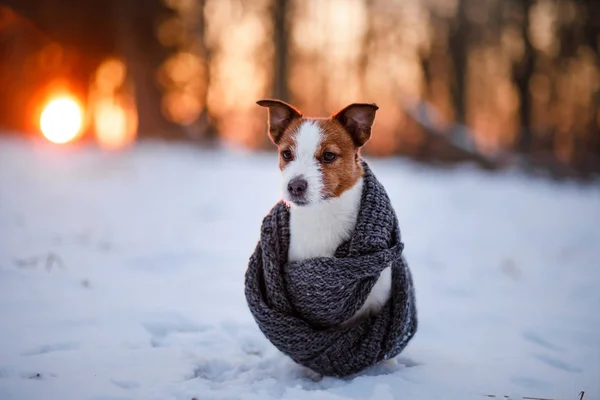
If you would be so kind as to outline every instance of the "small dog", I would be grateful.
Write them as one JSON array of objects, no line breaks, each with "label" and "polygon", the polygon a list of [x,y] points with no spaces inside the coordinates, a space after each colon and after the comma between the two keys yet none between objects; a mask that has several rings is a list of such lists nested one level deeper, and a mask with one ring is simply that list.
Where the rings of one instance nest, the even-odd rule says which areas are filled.
[{"label": "small dog", "polygon": [[[354,103],[327,118],[307,118],[296,108],[282,101],[269,99],[257,101],[258,105],[269,108],[269,137],[279,149],[279,165],[283,179],[282,183],[283,199],[290,207],[290,242],[288,258],[291,262],[317,257],[333,257],[338,246],[350,238],[355,226],[361,201],[364,173],[360,160],[360,150],[369,139],[378,106],[374,104]],[[391,268],[387,267],[383,270],[362,307],[348,320],[341,325],[348,326],[380,311],[390,297],[392,277]]]}]

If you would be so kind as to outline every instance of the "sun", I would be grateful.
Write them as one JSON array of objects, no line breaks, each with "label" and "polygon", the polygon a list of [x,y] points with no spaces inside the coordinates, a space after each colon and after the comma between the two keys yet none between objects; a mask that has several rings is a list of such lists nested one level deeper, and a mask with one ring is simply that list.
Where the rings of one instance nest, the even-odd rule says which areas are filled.
[{"label": "sun", "polygon": [[40,127],[44,136],[51,142],[59,144],[67,143],[77,137],[82,127],[83,114],[80,106],[76,100],[70,97],[58,97],[47,104],[42,113],[40,119]]}]

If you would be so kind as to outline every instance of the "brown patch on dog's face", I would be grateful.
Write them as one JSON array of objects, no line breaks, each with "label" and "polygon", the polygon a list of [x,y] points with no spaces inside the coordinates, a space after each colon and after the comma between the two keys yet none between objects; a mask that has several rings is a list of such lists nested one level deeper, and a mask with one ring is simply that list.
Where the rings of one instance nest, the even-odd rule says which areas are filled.
[{"label": "brown patch on dog's face", "polygon": [[[338,197],[348,189],[355,185],[359,178],[363,176],[364,170],[360,163],[359,152],[360,149],[346,130],[336,119],[327,119],[317,120],[323,135],[323,137],[314,157],[320,162],[323,176],[324,189],[326,197]],[[335,155],[334,159],[330,161],[331,154]]]},{"label": "brown patch on dog's face", "polygon": [[[292,121],[282,134],[278,143],[277,144],[279,156],[279,167],[282,172],[286,165],[294,159],[295,155],[295,136],[299,129],[302,123],[307,120],[306,118],[296,119],[297,120]],[[286,159],[287,153],[287,151],[292,158]]]}]

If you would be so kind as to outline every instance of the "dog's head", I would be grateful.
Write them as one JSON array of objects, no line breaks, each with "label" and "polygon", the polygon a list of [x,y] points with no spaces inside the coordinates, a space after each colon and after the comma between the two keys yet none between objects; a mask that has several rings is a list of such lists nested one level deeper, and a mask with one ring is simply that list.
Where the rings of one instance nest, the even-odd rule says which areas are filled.
[{"label": "dog's head", "polygon": [[266,99],[258,101],[259,106],[268,107],[268,130],[270,138],[279,149],[279,166],[283,176],[282,188],[284,200],[291,205],[300,206],[314,205],[331,198],[338,197],[357,182],[364,172],[360,161],[359,152],[362,146],[369,140],[373,123],[378,106],[374,104],[358,103],[351,104],[327,118],[307,118],[296,108],[282,101]]}]

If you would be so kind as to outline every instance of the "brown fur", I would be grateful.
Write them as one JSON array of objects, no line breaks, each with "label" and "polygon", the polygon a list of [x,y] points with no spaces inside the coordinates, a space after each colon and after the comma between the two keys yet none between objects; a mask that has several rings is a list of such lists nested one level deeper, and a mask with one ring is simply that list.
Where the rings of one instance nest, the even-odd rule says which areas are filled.
[{"label": "brown fur", "polygon": [[279,166],[280,170],[283,170],[289,161],[284,160],[282,154],[283,151],[288,150],[292,151],[293,156],[294,137],[303,121],[307,120],[307,118],[297,118],[290,122],[290,123],[284,132],[281,136],[279,141],[277,145],[279,152]]},{"label": "brown fur", "polygon": [[[305,121],[316,121],[323,133],[324,137],[315,155],[315,159],[320,162],[325,187],[324,192],[325,197],[338,197],[348,189],[352,187],[364,173],[359,156],[360,148],[370,139],[371,127],[378,107],[374,104],[352,104],[328,118],[309,118],[303,117],[301,112],[292,106],[277,100],[262,100],[257,103],[270,109],[270,134],[279,151],[279,167],[282,171],[288,163],[294,159],[293,149],[296,135],[301,124]],[[333,162],[325,162],[323,156],[327,151],[338,155]],[[282,153],[287,150],[292,151],[292,157],[289,161],[283,158]]]},{"label": "brown fur", "polygon": [[360,147],[356,146],[352,138],[341,124],[334,119],[329,119],[317,120],[323,132],[324,136],[315,156],[318,160],[322,160],[324,152],[331,152],[337,155],[336,159],[330,163],[322,162],[321,165],[323,173],[325,187],[327,191],[325,195],[329,197],[338,197],[349,188],[351,188],[364,173],[362,166],[359,161],[359,153]]},{"label": "brown fur", "polygon": [[259,106],[268,108],[268,116],[269,124],[268,122],[269,136],[276,146],[280,140],[282,135],[292,122],[303,117],[300,111],[291,105],[280,100],[268,99],[256,101]]}]

